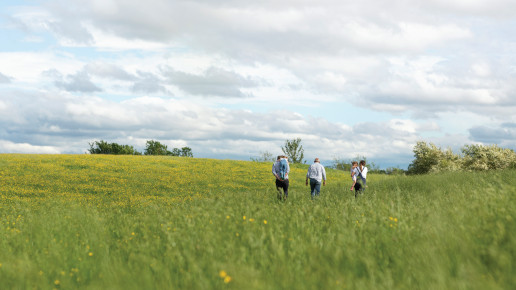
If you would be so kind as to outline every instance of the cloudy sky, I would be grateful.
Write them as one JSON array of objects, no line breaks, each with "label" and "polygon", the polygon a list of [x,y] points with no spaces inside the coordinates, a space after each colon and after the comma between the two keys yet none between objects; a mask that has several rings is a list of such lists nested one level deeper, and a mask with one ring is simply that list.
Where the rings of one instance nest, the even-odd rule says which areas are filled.
[{"label": "cloudy sky", "polygon": [[248,160],[265,152],[279,154],[286,139],[301,138],[307,160],[317,157],[327,160],[364,156],[382,167],[397,166],[404,168],[413,160],[412,148],[419,139],[457,150],[467,143],[497,144],[505,148],[516,149],[516,2],[511,0],[361,0],[287,0],[279,1],[215,0],[147,0],[1,0],[0,5],[0,153],[86,153],[89,141],[102,140],[130,145],[142,151],[147,140],[158,140],[170,148],[190,146],[195,157]]}]

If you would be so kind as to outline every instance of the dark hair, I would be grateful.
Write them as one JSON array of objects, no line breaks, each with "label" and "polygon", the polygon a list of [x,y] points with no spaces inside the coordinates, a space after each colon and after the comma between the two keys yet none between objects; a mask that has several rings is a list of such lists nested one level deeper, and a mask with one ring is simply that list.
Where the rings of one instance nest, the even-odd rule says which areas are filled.
[{"label": "dark hair", "polygon": [[361,160],[360,163],[360,165],[365,165],[366,164],[365,160]]}]

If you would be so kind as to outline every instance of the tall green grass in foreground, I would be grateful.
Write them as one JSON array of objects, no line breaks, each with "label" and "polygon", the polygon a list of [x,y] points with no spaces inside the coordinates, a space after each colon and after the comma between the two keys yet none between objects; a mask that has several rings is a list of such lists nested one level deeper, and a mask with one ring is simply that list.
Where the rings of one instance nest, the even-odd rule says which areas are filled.
[{"label": "tall green grass in foreground", "polygon": [[287,202],[277,202],[270,164],[216,160],[136,156],[44,155],[0,155],[0,289],[301,289],[515,289],[516,282],[516,172],[460,173],[406,177],[400,176],[369,175],[367,192],[356,199],[349,190],[350,180],[347,173],[328,170],[328,183],[317,200],[312,201],[304,181],[307,165],[292,166],[290,196]]}]

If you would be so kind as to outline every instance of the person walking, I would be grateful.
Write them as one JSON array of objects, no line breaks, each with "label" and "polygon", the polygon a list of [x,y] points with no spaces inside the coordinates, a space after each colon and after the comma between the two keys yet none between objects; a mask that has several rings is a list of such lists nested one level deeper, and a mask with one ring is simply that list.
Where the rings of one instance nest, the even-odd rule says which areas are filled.
[{"label": "person walking", "polygon": [[[276,186],[278,199],[283,200],[287,200],[288,196],[289,181],[288,176],[290,169],[288,162],[288,157],[281,155],[279,155],[276,162],[272,165],[272,174],[276,177],[275,184]],[[284,160],[282,163],[282,158]],[[283,194],[281,191],[282,188]]]},{"label": "person walking", "polygon": [[359,163],[359,168],[358,166],[359,173],[359,177],[362,183],[362,186],[361,191],[364,191],[367,186],[366,184],[366,180],[368,169],[366,166],[366,162],[365,160],[361,160]]},{"label": "person walking", "polygon": [[306,177],[306,186],[308,186],[309,179],[310,181],[311,195],[312,199],[319,196],[320,192],[321,185],[321,181],[324,187],[326,183],[326,174],[324,166],[321,164],[319,158],[315,158],[314,162],[308,169]]}]

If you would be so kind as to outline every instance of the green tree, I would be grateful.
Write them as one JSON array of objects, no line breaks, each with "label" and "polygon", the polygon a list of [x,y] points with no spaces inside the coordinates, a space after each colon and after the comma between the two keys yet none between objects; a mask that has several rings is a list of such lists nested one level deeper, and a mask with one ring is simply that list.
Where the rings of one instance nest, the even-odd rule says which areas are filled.
[{"label": "green tree", "polygon": [[[189,147],[182,147],[180,151],[180,155],[178,156],[185,157],[193,157],[192,149]],[[174,149],[176,149],[175,147]]]},{"label": "green tree", "polygon": [[286,156],[288,156],[292,163],[302,163],[304,158],[304,150],[302,145],[301,144],[301,138],[297,138],[293,140],[288,140],[288,138],[285,142],[285,146],[281,148],[283,152]]},{"label": "green tree", "polygon": [[158,141],[152,140],[148,140],[146,143],[146,147],[144,151],[145,156],[146,155],[172,155],[167,149],[167,145],[162,144]]},{"label": "green tree", "polygon": [[122,145],[115,143],[109,143],[105,141],[101,140],[99,141],[95,141],[89,144],[90,148],[88,150],[90,154],[103,154],[126,155],[141,155],[141,153],[135,150],[133,146],[127,145]]}]

